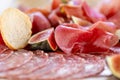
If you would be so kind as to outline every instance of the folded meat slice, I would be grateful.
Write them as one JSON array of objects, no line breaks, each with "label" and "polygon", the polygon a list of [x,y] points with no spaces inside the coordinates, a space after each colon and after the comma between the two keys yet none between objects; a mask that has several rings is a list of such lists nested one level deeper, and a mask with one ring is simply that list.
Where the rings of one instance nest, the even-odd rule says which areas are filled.
[{"label": "folded meat slice", "polygon": [[108,18],[112,16],[117,12],[118,12],[120,8],[120,4],[119,6],[120,2],[120,0],[101,0],[98,5],[100,6],[96,9],[100,9],[98,10],[105,15],[106,17],[107,15],[107,19]]},{"label": "folded meat slice", "polygon": [[0,77],[10,79],[10,78],[14,78],[16,76],[23,74],[27,74],[34,71],[35,70],[39,68],[41,68],[45,66],[48,60],[48,55],[42,51],[36,51],[35,50],[34,55],[30,61],[23,65],[19,67],[12,70],[10,70],[3,72],[0,73]]},{"label": "folded meat slice", "polygon": [[40,12],[32,12],[34,13],[29,13],[32,23],[32,33],[34,34],[43,30],[47,29],[51,27],[51,25],[46,17]]},{"label": "folded meat slice", "polygon": [[0,62],[0,72],[5,71],[12,69],[14,69],[21,66],[31,60],[31,59],[33,55],[34,54],[30,51],[24,50],[19,50],[17,51],[16,51],[8,58]]},{"label": "folded meat slice", "polygon": [[[105,21],[106,19],[106,18],[103,14],[91,7],[85,2],[84,1],[79,3],[78,4],[80,5],[75,4],[71,5],[64,5],[61,7],[61,11],[63,11],[64,15],[65,13],[67,17],[70,18],[73,16],[86,20],[95,23],[93,22],[101,21]],[[73,2],[74,4],[74,1]]]},{"label": "folded meat slice", "polygon": [[57,44],[60,49],[66,53],[70,54],[71,53],[82,52],[87,53],[100,52],[104,52],[110,50],[108,49],[118,43],[118,37],[113,33],[116,32],[112,30],[115,29],[110,25],[112,24],[108,22],[104,23],[106,22],[98,22],[89,27],[82,27],[76,24],[64,24],[57,26],[57,28],[55,30],[55,39]]},{"label": "folded meat slice", "polygon": [[89,20],[93,22],[101,21],[105,21],[106,19],[106,18],[103,14],[98,11],[97,11],[92,8],[86,3],[85,2],[82,4],[82,8],[83,10],[85,15],[88,19]]},{"label": "folded meat slice", "polygon": [[115,23],[118,29],[120,29],[120,11],[118,12],[108,19],[108,21],[113,22]]},{"label": "folded meat slice", "polygon": [[63,55],[54,53],[52,55],[52,52],[47,63],[43,68],[40,68],[36,70],[35,71],[25,75],[20,75],[17,77],[16,78],[18,79],[25,80],[29,79],[34,80],[41,80],[41,77],[51,73],[52,72],[56,72],[56,70],[57,70],[64,64],[65,60],[63,57]]}]

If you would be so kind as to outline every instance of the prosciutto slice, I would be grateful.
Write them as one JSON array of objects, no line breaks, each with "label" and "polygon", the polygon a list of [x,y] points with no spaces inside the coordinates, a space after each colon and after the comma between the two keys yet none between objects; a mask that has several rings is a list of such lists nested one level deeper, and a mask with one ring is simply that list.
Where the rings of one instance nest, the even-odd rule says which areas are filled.
[{"label": "prosciutto slice", "polygon": [[83,10],[85,14],[85,17],[86,15],[88,19],[89,18],[88,20],[92,21],[94,23],[98,21],[105,21],[106,19],[106,17],[102,14],[100,12],[96,11],[92,8],[91,8],[85,1],[82,5]]},{"label": "prosciutto slice", "polygon": [[51,27],[51,25],[46,17],[40,12],[34,12],[30,14],[29,13],[32,23],[32,30],[33,34],[37,33],[38,32],[46,29]]},{"label": "prosciutto slice", "polygon": [[[60,49],[66,53],[70,53],[83,52],[87,53],[98,52],[103,52],[107,51],[110,47],[114,46],[119,41],[117,36],[113,33],[111,33],[112,30],[108,28],[112,28],[113,29],[112,27],[107,25],[107,26],[105,26],[106,24],[103,22],[98,22],[89,27],[82,27],[78,25],[74,24],[67,24],[59,25],[55,30],[55,38],[56,42]],[[103,28],[101,27],[98,26],[103,26]],[[97,24],[99,25],[95,26],[97,25],[95,24]],[[101,23],[99,24],[98,23]],[[104,27],[103,25],[104,24]]]},{"label": "prosciutto slice", "polygon": [[[106,16],[108,17],[106,18],[109,18],[115,14],[120,10],[120,0],[101,0],[99,3],[99,7],[96,9],[98,10]],[[108,4],[109,4],[109,5],[108,6]]]},{"label": "prosciutto slice", "polygon": [[31,60],[33,53],[29,51],[23,50],[18,50],[20,51],[15,51],[10,57],[0,62],[0,72],[5,71],[19,67],[26,63],[30,60]]},{"label": "prosciutto slice", "polygon": [[120,20],[120,11],[118,12],[108,19],[108,21],[113,22],[114,22],[115,25],[116,23],[117,28],[120,29],[120,22],[119,24]]}]

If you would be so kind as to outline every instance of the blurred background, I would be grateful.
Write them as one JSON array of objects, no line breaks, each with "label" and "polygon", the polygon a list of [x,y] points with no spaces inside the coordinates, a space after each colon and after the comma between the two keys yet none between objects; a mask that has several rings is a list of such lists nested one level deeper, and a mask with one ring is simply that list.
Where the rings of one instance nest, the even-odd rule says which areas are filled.
[{"label": "blurred background", "polygon": [[[18,5],[28,6],[29,7],[39,7],[44,9],[44,8],[49,10],[50,9],[50,5],[48,5],[52,3],[52,0],[0,0],[0,13],[5,9],[9,7],[18,7]],[[89,4],[93,6],[93,5],[97,5],[93,3],[96,3],[100,0],[86,0]]]},{"label": "blurred background", "polygon": [[42,8],[50,8],[48,4],[51,4],[52,0],[0,0],[0,13],[5,9],[9,7],[18,7],[18,5],[26,6],[31,7],[38,7],[38,6]]}]

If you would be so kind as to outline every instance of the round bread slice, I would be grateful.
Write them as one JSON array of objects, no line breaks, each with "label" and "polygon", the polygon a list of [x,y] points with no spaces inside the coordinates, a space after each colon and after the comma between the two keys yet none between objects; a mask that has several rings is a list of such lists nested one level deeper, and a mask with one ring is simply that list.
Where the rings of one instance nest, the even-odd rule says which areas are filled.
[{"label": "round bread slice", "polygon": [[7,9],[1,14],[0,27],[2,37],[6,45],[11,49],[15,50],[23,48],[27,45],[28,40],[30,37],[32,33],[31,28],[32,28],[32,24],[29,17],[24,13],[15,8],[9,8]]}]

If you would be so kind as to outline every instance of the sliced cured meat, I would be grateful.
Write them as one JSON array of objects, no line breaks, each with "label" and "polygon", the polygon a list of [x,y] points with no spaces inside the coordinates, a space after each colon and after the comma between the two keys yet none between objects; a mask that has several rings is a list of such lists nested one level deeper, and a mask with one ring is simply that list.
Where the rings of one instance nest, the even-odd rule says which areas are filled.
[{"label": "sliced cured meat", "polygon": [[[82,52],[86,53],[99,52],[105,52],[109,50],[109,48],[117,44],[119,40],[117,36],[115,35],[113,30],[110,30],[114,28],[110,28],[111,26],[106,25],[107,23],[102,22],[98,22],[96,23],[91,26],[86,28],[87,27],[82,27],[76,24],[63,24],[58,26],[55,30],[55,38],[56,42],[60,49],[66,53],[70,54],[71,53]],[[103,28],[101,27],[98,26],[103,26]]]},{"label": "sliced cured meat", "polygon": [[63,64],[65,60],[63,57],[63,55],[59,54],[55,54],[53,53],[49,58],[48,63],[42,68],[40,68],[29,74],[23,75],[18,76],[18,78],[23,80],[23,79],[27,80],[25,79],[30,79],[37,80],[41,79],[41,77],[51,73],[52,72],[56,72],[56,70],[58,70]]},{"label": "sliced cured meat", "polygon": [[86,26],[84,27],[91,25],[92,23],[86,20],[84,20],[80,18],[72,16],[72,19],[73,23],[83,26]]},{"label": "sliced cured meat", "polygon": [[106,19],[106,17],[98,11],[95,10],[91,7],[85,2],[81,1],[78,2],[78,4],[74,2],[77,2],[75,1],[70,1],[74,3],[73,4],[72,6],[70,5],[65,5],[61,7],[63,8],[61,8],[69,19],[70,18],[73,16],[86,20],[95,23],[93,22],[101,21],[105,21]]},{"label": "sliced cured meat", "polygon": [[72,3],[74,5],[81,5],[83,2],[83,0],[70,0],[69,3],[70,5]]},{"label": "sliced cured meat", "polygon": [[104,64],[105,66],[104,62],[100,57],[92,55],[86,54],[79,54],[78,56],[84,59],[85,59],[86,63],[84,65],[84,69],[83,69],[79,72],[68,77],[68,80],[71,79],[75,80],[76,79],[81,79],[82,78],[94,76],[102,72],[104,68]]},{"label": "sliced cured meat", "polygon": [[66,61],[64,65],[59,68],[59,69],[54,72],[52,72],[46,75],[39,77],[43,80],[47,80],[47,79],[52,80],[56,79],[54,80],[60,80],[58,79],[64,78],[68,76],[70,76],[76,73],[82,71],[80,70],[84,69],[84,61],[85,63],[84,59],[78,57],[78,56],[73,55],[67,56],[69,55],[64,55],[64,57]]},{"label": "sliced cured meat", "polygon": [[52,9],[55,9],[59,7],[62,2],[61,0],[53,0],[52,3]]},{"label": "sliced cured meat", "polygon": [[45,10],[46,9],[36,8],[32,8],[28,10],[27,9],[26,13],[29,14],[36,12],[41,12],[46,18],[49,14],[49,11]]},{"label": "sliced cured meat", "polygon": [[90,27],[90,29],[96,28],[96,27],[104,31],[106,31],[114,34],[116,32],[117,28],[117,26],[112,22],[107,22],[99,21],[97,22]]},{"label": "sliced cured meat", "polygon": [[3,52],[0,54],[0,61],[6,60],[7,58],[11,56],[11,55],[15,52],[11,50],[7,50]]},{"label": "sliced cured meat", "polygon": [[[60,16],[62,14],[58,11],[60,11],[60,9],[55,9],[57,10],[53,10],[49,15],[48,18],[51,23],[52,26],[55,27],[64,22],[64,19]],[[59,13],[60,15],[57,14]]]},{"label": "sliced cured meat", "polygon": [[[108,18],[112,16],[117,12],[119,11],[120,7],[119,3],[120,5],[120,0],[100,0],[102,1],[98,3],[101,3],[99,4],[99,8],[100,12],[101,12],[108,17]],[[108,6],[108,4],[109,4],[109,5]]]},{"label": "sliced cured meat", "polygon": [[84,16],[84,13],[82,9],[82,5],[80,6],[74,6],[68,5],[64,5],[63,7],[62,5],[62,10],[64,10],[64,13],[68,16],[66,17],[71,18],[73,16],[84,19],[86,19],[86,16]]},{"label": "sliced cured meat", "polygon": [[108,21],[114,22],[119,30],[120,28],[120,22],[119,24],[120,20],[120,11],[118,12],[108,19]]},{"label": "sliced cured meat", "polygon": [[48,60],[48,54],[45,53],[41,51],[35,51],[34,55],[30,61],[20,67],[16,68],[12,70],[10,70],[0,73],[0,77],[1,77],[4,78],[2,77],[9,78],[13,78],[18,75],[23,74],[27,74],[37,69],[45,66]]},{"label": "sliced cured meat", "polygon": [[32,33],[34,34],[38,32],[46,29],[51,27],[51,26],[47,18],[40,12],[34,12],[30,14],[29,13],[32,23]]},{"label": "sliced cured meat", "polygon": [[29,51],[23,50],[20,50],[16,51],[8,58],[3,61],[0,62],[0,72],[5,71],[19,67],[24,64],[28,62],[32,57],[33,53]]},{"label": "sliced cured meat", "polygon": [[8,48],[8,47],[4,45],[0,45],[0,54],[9,49]]},{"label": "sliced cured meat", "polygon": [[89,6],[88,5],[85,1],[82,5],[83,10],[85,14],[85,16],[88,16],[86,17],[90,19],[87,19],[93,22],[101,21],[105,21],[106,19],[106,17],[102,14],[97,11],[96,11],[92,8]]}]

